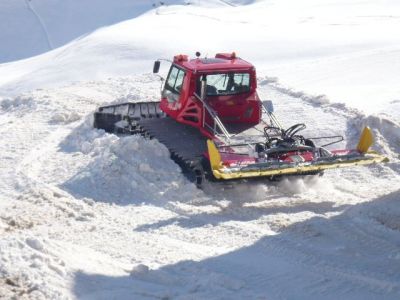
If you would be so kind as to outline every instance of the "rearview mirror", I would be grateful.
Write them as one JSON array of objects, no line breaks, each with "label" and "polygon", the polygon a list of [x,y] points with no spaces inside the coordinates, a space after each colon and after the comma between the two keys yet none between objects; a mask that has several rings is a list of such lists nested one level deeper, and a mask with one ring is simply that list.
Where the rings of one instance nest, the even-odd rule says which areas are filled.
[{"label": "rearview mirror", "polygon": [[160,63],[162,63],[158,60],[154,62],[153,71],[153,73],[158,73],[160,68]]}]

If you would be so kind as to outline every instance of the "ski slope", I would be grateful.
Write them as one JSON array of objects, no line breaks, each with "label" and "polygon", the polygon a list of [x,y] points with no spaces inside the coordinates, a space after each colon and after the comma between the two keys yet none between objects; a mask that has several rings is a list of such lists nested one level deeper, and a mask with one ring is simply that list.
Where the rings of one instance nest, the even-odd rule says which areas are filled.
[{"label": "ski slope", "polygon": [[[100,29],[52,51],[25,60],[0,64],[0,275],[0,298],[37,299],[374,299],[400,299],[400,133],[397,84],[398,41],[396,36],[367,34],[369,27],[382,32],[397,23],[397,3],[391,0],[380,6],[372,1],[357,2],[336,0],[322,5],[318,1],[304,0],[298,2],[280,1],[191,1],[191,5],[160,6],[136,18]],[[360,130],[366,125],[372,128],[376,139],[374,149],[386,155],[391,160],[388,164],[328,171],[323,177],[290,178],[277,182],[262,182],[212,187],[200,191],[182,175],[177,165],[172,162],[165,147],[156,141],[134,136],[121,137],[92,128],[92,112],[100,105],[112,102],[158,101],[160,84],[158,77],[149,73],[154,58],[170,57],[178,51],[190,54],[197,50],[208,53],[233,49],[257,66],[260,98],[273,100],[277,116],[286,127],[304,121],[309,135],[341,134],[346,138],[341,147],[355,147]],[[189,30],[181,26],[192,21],[190,31],[200,33],[169,43],[171,29],[183,36]],[[115,1],[114,5],[122,5],[124,1]],[[341,95],[348,97],[343,105]]]},{"label": "ski slope", "polygon": [[[0,4],[0,40],[2,41],[0,53],[0,62],[4,63],[31,57],[59,47],[83,35],[86,35],[101,27],[110,25],[136,17],[154,7],[159,5],[158,1],[138,0],[133,1],[127,0],[110,1],[102,0],[98,0],[95,2],[88,0],[77,1],[73,0],[56,0],[50,1],[28,0],[3,0]],[[165,5],[172,1],[164,1]]]},{"label": "ski slope", "polygon": [[[292,1],[288,0],[240,1],[201,0],[193,1],[165,1],[168,5],[159,6],[140,15],[151,4],[158,3],[139,1],[134,5],[125,0],[113,1],[98,1],[96,9],[102,12],[109,11],[112,17],[94,16],[89,19],[79,14],[91,14],[91,6],[85,1],[79,4],[72,0],[64,1],[67,9],[75,19],[65,20],[59,17],[60,2],[56,1],[44,11],[37,0],[31,0],[31,5],[38,5],[36,9],[45,23],[62,25],[48,27],[49,34],[60,36],[58,44],[63,46],[38,56],[15,62],[0,65],[0,97],[14,96],[21,92],[39,88],[55,87],[81,80],[101,80],[115,76],[126,76],[148,72],[149,66],[155,58],[170,58],[178,52],[193,54],[198,50],[205,55],[223,51],[236,51],[239,55],[252,61],[260,74],[279,78],[283,85],[315,95],[323,95],[331,102],[340,102],[359,109],[368,114],[384,114],[399,121],[399,101],[400,61],[398,57],[400,46],[400,38],[394,32],[400,25],[400,3],[395,0],[386,0],[381,3],[372,0],[360,1],[335,1],[324,3],[314,0]],[[9,19],[19,15],[23,12],[14,7],[20,1],[12,1],[12,10],[4,8],[7,16],[1,26],[8,30]],[[137,17],[111,26],[106,26],[90,33],[93,27],[124,20],[128,12]],[[3,33],[2,49],[12,44],[4,35],[19,38],[18,30],[15,35]],[[15,49],[30,49],[24,45],[32,40],[37,44],[37,39],[23,38],[24,48],[19,44],[11,47]],[[86,34],[64,45],[67,40],[80,34]],[[71,29],[66,35],[62,29],[63,26]],[[24,29],[22,20],[17,30]],[[133,9],[126,9],[131,4]]]}]

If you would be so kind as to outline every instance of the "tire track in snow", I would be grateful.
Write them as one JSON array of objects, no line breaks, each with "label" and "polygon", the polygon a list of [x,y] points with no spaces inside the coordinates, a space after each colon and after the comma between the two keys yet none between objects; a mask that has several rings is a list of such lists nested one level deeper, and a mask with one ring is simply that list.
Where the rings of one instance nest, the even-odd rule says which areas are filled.
[{"label": "tire track in snow", "polygon": [[[352,286],[352,289],[360,291],[366,290],[380,294],[384,294],[391,290],[399,288],[398,279],[393,279],[389,280],[385,278],[381,279],[373,272],[366,272],[361,269],[359,270],[349,269],[347,264],[340,263],[331,256],[324,257],[315,253],[319,250],[307,248],[301,249],[298,243],[290,242],[285,238],[264,246],[267,253],[272,252],[275,256],[284,261],[290,263],[292,267],[286,271],[285,277],[289,277],[293,273],[298,274],[303,272],[298,270],[306,270],[314,276],[321,278],[321,282],[315,281],[310,281],[309,277],[304,283],[304,280],[293,275],[292,280],[297,281],[299,285],[313,285],[317,287],[310,293],[315,293],[317,288],[318,293],[325,293],[328,295],[339,290],[341,286]],[[303,290],[307,293],[307,287]],[[303,276],[307,278],[308,274]]]},{"label": "tire track in snow", "polygon": [[[261,248],[266,249],[282,259],[289,260],[301,269],[303,268],[316,274],[337,279],[334,281],[330,280],[331,283],[336,284],[342,282],[349,281],[353,282],[352,286],[359,289],[364,288],[381,293],[391,291],[400,288],[398,277],[394,276],[397,267],[390,264],[390,260],[387,260],[388,266],[382,266],[378,271],[379,262],[372,266],[354,265],[347,260],[349,255],[347,247],[355,247],[361,251],[361,258],[364,255],[384,255],[384,257],[391,256],[399,251],[395,241],[389,241],[379,238],[371,237],[372,233],[377,231],[373,224],[369,224],[370,228],[360,227],[352,220],[352,214],[345,213],[344,216],[333,217],[333,220],[327,219],[321,222],[315,223],[306,222],[305,225],[301,224],[297,225],[289,232],[276,236],[271,240],[261,243]],[[322,244],[325,239],[331,243],[336,243],[336,250]],[[340,249],[342,243],[345,244],[344,249]],[[358,255],[356,253],[352,258],[357,259]],[[392,260],[394,263],[399,261]],[[367,254],[364,249],[368,250]]]},{"label": "tire track in snow", "polygon": [[44,21],[36,11],[31,3],[32,0],[25,0],[25,2],[29,10],[30,10],[37,20],[44,34],[46,41],[48,45],[49,50],[55,49],[54,48],[50,38],[47,28]]}]

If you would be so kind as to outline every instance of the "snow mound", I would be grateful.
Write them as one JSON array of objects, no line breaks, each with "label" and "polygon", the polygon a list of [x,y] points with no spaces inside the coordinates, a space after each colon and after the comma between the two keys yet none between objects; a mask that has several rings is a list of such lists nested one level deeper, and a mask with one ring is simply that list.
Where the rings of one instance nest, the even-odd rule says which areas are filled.
[{"label": "snow mound", "polygon": [[7,98],[0,101],[0,108],[4,111],[11,111],[20,110],[35,109],[37,104],[34,98],[29,96],[21,95],[13,98]]},{"label": "snow mound", "polygon": [[88,157],[89,164],[61,186],[70,192],[81,197],[91,198],[97,201],[112,202],[121,204],[138,203],[146,201],[166,201],[174,199],[174,194],[178,191],[184,195],[188,193],[189,200],[195,194],[199,193],[194,186],[182,175],[179,167],[171,159],[167,148],[155,140],[147,140],[140,136],[118,136],[106,133],[102,130],[94,130],[90,126],[89,120],[76,131],[71,134],[60,146],[66,151],[80,152]]},{"label": "snow mound", "polygon": [[386,154],[390,156],[390,158],[395,160],[400,159],[399,152],[400,154],[400,124],[381,116],[370,115],[370,116],[356,120],[356,123],[360,129],[366,126],[368,126],[373,129],[375,135],[376,143],[379,150]]},{"label": "snow mound", "polygon": [[73,111],[69,112],[58,112],[53,115],[50,121],[51,123],[60,124],[66,124],[71,123],[77,121],[81,119],[81,116],[77,113]]}]

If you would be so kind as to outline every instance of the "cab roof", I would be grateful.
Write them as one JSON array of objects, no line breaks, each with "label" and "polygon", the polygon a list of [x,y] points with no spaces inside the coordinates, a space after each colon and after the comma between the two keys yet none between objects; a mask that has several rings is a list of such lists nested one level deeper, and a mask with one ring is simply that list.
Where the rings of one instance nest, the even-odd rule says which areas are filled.
[{"label": "cab roof", "polygon": [[254,66],[248,62],[238,57],[237,58],[235,53],[219,53],[213,58],[203,58],[189,59],[187,55],[176,55],[174,58],[174,63],[179,66],[181,66],[186,69],[193,71],[194,73],[199,72],[205,72],[228,71],[248,71],[253,70]]}]

